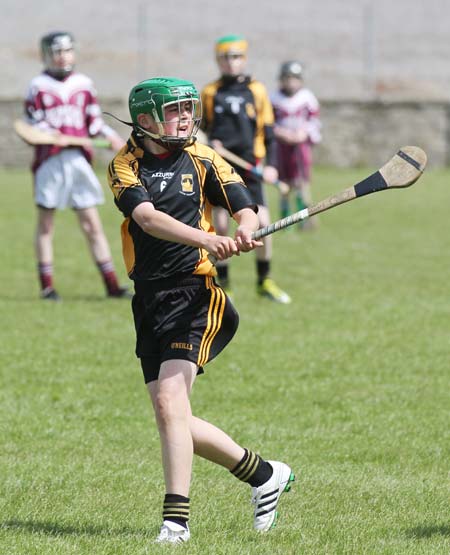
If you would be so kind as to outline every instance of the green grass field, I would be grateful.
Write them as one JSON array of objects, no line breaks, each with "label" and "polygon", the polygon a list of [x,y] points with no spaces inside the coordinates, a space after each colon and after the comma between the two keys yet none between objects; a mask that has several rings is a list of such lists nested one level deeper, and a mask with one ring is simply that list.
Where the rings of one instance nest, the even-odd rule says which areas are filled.
[{"label": "green grass field", "polygon": [[[450,431],[449,361],[450,345],[450,171],[428,171],[412,189],[384,192],[340,206],[320,216],[320,228],[314,232],[285,231],[276,233],[273,276],[293,297],[293,304],[282,307],[256,297],[253,255],[242,256],[231,265],[236,304],[242,319],[236,339],[197,381],[192,400],[194,411],[223,428],[242,444],[269,458],[282,459],[292,465],[298,477],[293,490],[282,498],[278,526],[267,536],[253,533],[250,489],[222,469],[196,459],[192,487],[191,542],[176,551],[196,555],[378,554],[409,555],[450,553],[449,489]],[[56,305],[39,301],[32,241],[35,218],[29,174],[24,171],[1,171],[1,319],[0,416],[0,555],[125,555],[169,553],[152,543],[159,527],[163,489],[158,436],[137,360],[134,356],[134,334],[129,301],[105,299],[101,282],[72,213],[57,214],[55,282],[64,302]],[[314,177],[314,197],[319,200],[367,176],[372,169],[341,170],[317,168]],[[120,256],[119,215],[109,194],[101,212],[122,280],[126,279]],[[278,218],[272,194],[273,219]]]}]

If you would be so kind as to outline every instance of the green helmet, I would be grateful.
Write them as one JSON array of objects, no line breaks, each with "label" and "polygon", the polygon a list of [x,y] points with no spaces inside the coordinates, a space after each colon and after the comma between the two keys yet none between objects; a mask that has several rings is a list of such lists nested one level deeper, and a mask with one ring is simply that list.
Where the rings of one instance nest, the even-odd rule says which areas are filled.
[{"label": "green helmet", "polygon": [[[192,82],[170,77],[158,77],[143,81],[134,86],[129,95],[129,109],[134,128],[140,133],[148,136],[158,143],[169,149],[182,148],[191,144],[196,140],[196,135],[202,118],[200,95]],[[164,108],[170,104],[179,104],[188,101],[192,102],[193,125],[189,136],[182,136],[166,135],[163,126],[164,120]],[[143,113],[150,114],[158,125],[158,133],[153,133],[141,127],[138,122],[138,115]]]}]

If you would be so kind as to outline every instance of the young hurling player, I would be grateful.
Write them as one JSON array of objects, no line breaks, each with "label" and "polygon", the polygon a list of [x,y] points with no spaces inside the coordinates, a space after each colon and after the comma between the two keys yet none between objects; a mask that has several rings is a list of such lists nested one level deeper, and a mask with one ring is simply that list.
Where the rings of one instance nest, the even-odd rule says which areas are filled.
[{"label": "young hurling player", "polygon": [[[110,250],[96,206],[104,202],[103,190],[91,167],[92,151],[83,147],[42,145],[36,147],[32,168],[34,176],[34,193],[38,214],[35,244],[42,299],[56,301],[60,298],[53,285],[53,239],[55,210],[69,207],[75,210],[82,230],[86,236],[91,253],[102,276],[108,297],[127,297],[127,289],[119,286],[113,264]],[[105,136],[111,143],[113,149],[117,151],[124,145],[124,140],[103,122],[93,83],[88,77],[74,71],[75,57],[73,36],[66,32],[53,32],[43,36],[40,45],[45,70],[31,81],[25,100],[25,110],[28,123],[53,133],[82,137]]]},{"label": "young hurling player", "polygon": [[[250,172],[246,173],[241,169],[236,167],[236,171],[242,173],[254,203],[258,205],[259,226],[264,227],[271,222],[263,182],[275,183],[279,177],[275,166],[275,144],[273,130],[274,119],[271,104],[264,85],[246,74],[247,53],[248,45],[245,39],[236,35],[228,35],[218,40],[215,47],[216,59],[221,77],[204,88],[202,92],[204,111],[202,126],[212,146],[221,145],[251,164],[262,168],[262,176],[258,177]],[[279,303],[291,303],[291,298],[269,277],[272,254],[272,237],[267,235],[262,241],[263,245],[256,250],[257,293]],[[217,265],[219,281],[227,292],[231,293],[228,260]],[[224,234],[228,233],[228,217],[222,209],[217,209],[215,216],[215,224],[219,233]]]},{"label": "young hurling player", "polygon": [[[311,205],[311,197],[310,186],[311,182],[312,148],[321,141],[321,123],[319,119],[319,102],[313,93],[303,85],[303,70],[301,64],[296,61],[288,61],[281,65],[279,76],[279,89],[271,95],[275,116],[275,134],[277,141],[277,166],[280,178],[291,186],[291,190],[295,192],[296,210],[299,211]],[[290,215],[289,193],[282,196],[280,202],[281,218]],[[314,218],[301,223],[301,228],[314,225]]]},{"label": "young hurling player", "polygon": [[[288,490],[293,477],[290,467],[281,462],[268,461],[239,445],[220,429],[192,414],[189,397],[197,374],[229,343],[238,326],[238,316],[229,299],[214,280],[215,270],[208,258],[209,253],[221,261],[261,245],[250,236],[258,227],[255,205],[238,174],[213,149],[195,142],[201,115],[201,104],[197,90],[190,81],[162,77],[142,81],[130,91],[129,106],[133,130],[126,146],[109,165],[108,178],[117,205],[125,217],[122,227],[123,253],[129,275],[134,282],[135,294],[132,304],[136,334],[136,349],[153,406],[160,437],[166,493],[163,504],[163,521],[157,543],[180,543],[189,540],[190,485],[193,453],[222,466],[253,487],[254,529],[268,531],[274,524],[277,504],[283,491]],[[221,206],[238,223],[234,238],[214,233],[211,217],[213,206]]]}]

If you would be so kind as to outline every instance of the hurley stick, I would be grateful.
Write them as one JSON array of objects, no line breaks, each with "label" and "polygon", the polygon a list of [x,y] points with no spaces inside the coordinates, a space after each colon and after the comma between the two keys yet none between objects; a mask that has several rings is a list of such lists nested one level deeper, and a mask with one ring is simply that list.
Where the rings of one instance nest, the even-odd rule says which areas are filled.
[{"label": "hurley stick", "polygon": [[252,238],[256,240],[278,231],[314,215],[323,212],[341,204],[348,202],[356,198],[380,191],[392,188],[405,188],[410,186],[418,180],[424,171],[427,161],[427,157],[424,151],[416,146],[405,146],[400,149],[383,167],[376,172],[357,184],[289,216],[258,230],[252,234]]},{"label": "hurley stick", "polygon": [[[416,146],[405,146],[400,149],[382,168],[357,184],[289,216],[258,230],[252,234],[252,239],[257,240],[312,216],[352,200],[375,192],[393,188],[405,188],[410,186],[420,178],[427,164],[427,157],[424,151]],[[208,255],[209,260],[214,264],[218,261],[213,255]]]},{"label": "hurley stick", "polygon": [[68,146],[94,147],[101,148],[111,148],[111,143],[107,139],[71,136],[57,133],[55,134],[48,131],[42,130],[35,126],[28,124],[24,120],[16,119],[13,125],[15,131],[20,138],[28,144],[32,146],[45,145],[54,145],[63,147]]},{"label": "hurley stick", "polygon": [[[248,171],[254,175],[262,179],[262,173],[259,168],[258,168],[232,152],[222,146],[218,146],[213,148],[219,154],[228,161],[233,163],[237,166]],[[276,186],[280,191],[280,193],[285,194],[289,193],[290,189],[289,185],[282,181],[277,181]]]}]

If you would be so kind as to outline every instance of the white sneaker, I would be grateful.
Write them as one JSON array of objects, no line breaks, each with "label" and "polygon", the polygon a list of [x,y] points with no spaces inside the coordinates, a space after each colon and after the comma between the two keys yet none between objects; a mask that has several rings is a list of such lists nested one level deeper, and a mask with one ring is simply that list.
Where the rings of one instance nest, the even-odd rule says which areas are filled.
[{"label": "white sneaker", "polygon": [[269,530],[275,526],[278,514],[276,510],[280,497],[282,493],[291,489],[291,483],[296,479],[290,467],[284,463],[275,461],[266,461],[273,467],[273,473],[271,478],[261,486],[252,488],[252,502],[255,506],[254,517],[254,529],[258,531],[265,532]]},{"label": "white sneaker", "polygon": [[168,520],[164,520],[160,530],[160,532],[155,542],[158,543],[172,543],[177,544],[187,542],[190,538],[190,533],[188,525],[185,529],[185,527],[177,523]]}]

